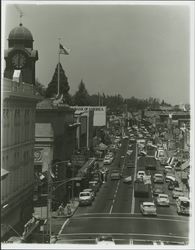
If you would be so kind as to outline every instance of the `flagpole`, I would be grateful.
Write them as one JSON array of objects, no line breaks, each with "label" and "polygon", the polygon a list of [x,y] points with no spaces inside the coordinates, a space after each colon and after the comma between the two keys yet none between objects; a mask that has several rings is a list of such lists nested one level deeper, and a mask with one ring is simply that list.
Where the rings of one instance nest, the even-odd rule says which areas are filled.
[{"label": "flagpole", "polygon": [[57,97],[59,97],[60,91],[60,38],[57,40],[59,40],[58,51],[58,88]]}]

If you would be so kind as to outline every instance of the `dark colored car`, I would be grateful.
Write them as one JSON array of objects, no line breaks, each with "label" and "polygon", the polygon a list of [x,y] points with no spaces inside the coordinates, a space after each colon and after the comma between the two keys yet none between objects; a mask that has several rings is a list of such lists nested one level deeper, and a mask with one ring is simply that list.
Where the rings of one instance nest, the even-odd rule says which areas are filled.
[{"label": "dark colored car", "polygon": [[168,185],[168,189],[171,190],[172,190],[176,187],[179,187],[179,185],[178,181],[173,181],[175,182],[171,181],[170,181]]},{"label": "dark colored car", "polygon": [[164,190],[162,186],[154,186],[153,193],[154,196],[158,196],[158,194],[160,194],[164,193]]}]

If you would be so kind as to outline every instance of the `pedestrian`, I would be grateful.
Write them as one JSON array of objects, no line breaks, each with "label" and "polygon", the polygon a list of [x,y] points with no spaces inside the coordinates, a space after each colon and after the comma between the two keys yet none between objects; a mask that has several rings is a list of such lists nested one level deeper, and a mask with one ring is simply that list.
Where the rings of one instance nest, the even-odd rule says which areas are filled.
[{"label": "pedestrian", "polygon": [[63,204],[62,202],[58,209],[58,214],[59,216],[64,215],[64,209]]}]

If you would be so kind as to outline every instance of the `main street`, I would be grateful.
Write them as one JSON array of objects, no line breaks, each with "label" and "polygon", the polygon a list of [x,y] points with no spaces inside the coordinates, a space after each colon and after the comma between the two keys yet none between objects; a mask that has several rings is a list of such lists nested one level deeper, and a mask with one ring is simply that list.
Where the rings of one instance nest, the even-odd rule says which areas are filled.
[{"label": "main street", "polygon": [[[65,221],[59,233],[59,238],[57,243],[90,243],[94,244],[97,237],[104,235],[111,236],[115,243],[116,244],[160,244],[164,241],[164,244],[179,244],[185,244],[189,236],[189,218],[178,216],[176,212],[175,201],[171,200],[170,207],[157,207],[157,217],[144,217],[140,212],[139,204],[143,201],[150,201],[155,199],[153,196],[153,185],[151,185],[151,191],[148,198],[134,198],[133,184],[123,183],[123,177],[131,175],[134,178],[136,171],[144,162],[144,157],[137,158],[136,143],[130,144],[127,139],[123,139],[121,147],[117,153],[114,162],[110,165],[109,170],[116,169],[120,169],[122,176],[121,180],[111,180],[108,178],[107,182],[102,185],[92,205],[93,206],[79,207],[73,216]],[[134,151],[129,157],[126,153],[129,148]],[[163,184],[163,185],[168,194],[167,184]],[[160,164],[157,165],[157,170],[160,171]]]}]

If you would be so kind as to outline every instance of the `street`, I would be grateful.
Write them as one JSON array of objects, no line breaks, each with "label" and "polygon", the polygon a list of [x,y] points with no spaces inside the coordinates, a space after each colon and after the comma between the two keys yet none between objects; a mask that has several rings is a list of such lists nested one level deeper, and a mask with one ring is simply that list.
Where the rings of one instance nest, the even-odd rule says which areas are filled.
[{"label": "street", "polygon": [[[147,242],[162,242],[182,243],[188,241],[189,227],[189,217],[179,217],[176,212],[175,201],[171,199],[170,207],[157,207],[157,217],[143,217],[140,212],[139,206],[141,202],[153,199],[152,190],[148,198],[134,198],[133,191],[133,185],[124,183],[122,179],[117,181],[108,179],[108,181],[103,184],[94,201],[92,206],[83,207],[79,207],[72,218],[67,219],[60,231],[58,243],[94,243],[95,238],[101,235],[111,235],[116,245],[117,244],[128,244],[133,240],[134,244],[139,243],[147,244]],[[127,157],[126,153],[128,146],[128,141],[123,139],[122,146],[109,170],[115,169],[119,166],[118,162],[120,161],[120,169],[123,176],[134,175],[136,160],[138,169],[140,165],[144,164],[144,158],[135,159],[136,157],[136,143],[133,144],[133,152],[130,157],[130,161],[134,163],[134,167],[129,168],[127,162]],[[166,184],[163,184],[167,191]],[[125,158],[121,158],[124,154]],[[160,168],[159,164],[157,167]]]}]

